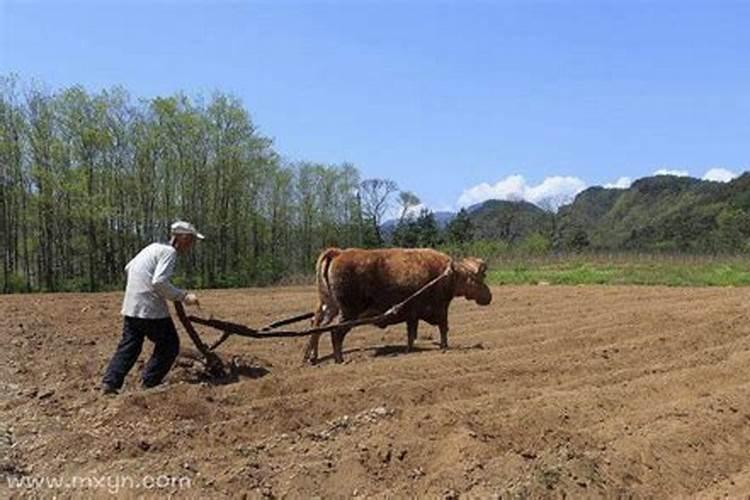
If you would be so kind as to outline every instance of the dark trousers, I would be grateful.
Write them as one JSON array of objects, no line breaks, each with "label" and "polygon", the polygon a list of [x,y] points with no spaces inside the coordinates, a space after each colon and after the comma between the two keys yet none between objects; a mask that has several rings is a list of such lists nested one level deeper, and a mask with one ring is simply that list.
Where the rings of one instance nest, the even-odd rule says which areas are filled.
[{"label": "dark trousers", "polygon": [[142,382],[144,387],[152,387],[160,384],[170,369],[179,352],[179,339],[172,318],[154,319],[144,319],[124,316],[122,337],[114,355],[109,364],[103,382],[116,389],[121,388],[126,376],[133,366],[141,352],[145,337],[155,344],[153,353],[142,372]]}]

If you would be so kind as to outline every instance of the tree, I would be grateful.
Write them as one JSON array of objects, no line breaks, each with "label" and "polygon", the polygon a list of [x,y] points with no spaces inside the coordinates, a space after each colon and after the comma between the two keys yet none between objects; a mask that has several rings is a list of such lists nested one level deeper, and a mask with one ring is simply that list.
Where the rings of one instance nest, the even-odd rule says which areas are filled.
[{"label": "tree", "polygon": [[[0,79],[0,250],[2,262],[2,284],[0,291],[8,293],[18,288],[16,280],[21,262],[19,258],[19,234],[26,235],[28,222],[26,207],[27,202],[26,177],[24,173],[24,156],[23,139],[26,132],[26,125],[16,89],[17,79],[13,77]],[[24,268],[29,268],[28,252],[24,250],[23,254]],[[26,249],[26,240],[24,236],[22,248]]]},{"label": "tree", "polygon": [[417,217],[407,217],[399,221],[393,233],[393,242],[395,246],[408,248],[423,247],[435,247],[441,243],[440,232],[434,215],[429,209],[422,209]]},{"label": "tree", "polygon": [[393,232],[392,238],[393,246],[405,248],[414,248],[418,246],[420,241],[419,228],[414,218],[407,218],[400,219]]},{"label": "tree", "polygon": [[416,224],[419,238],[417,243],[421,247],[435,247],[441,243],[440,238],[440,232],[433,212],[426,208],[421,210],[419,215],[416,220]]},{"label": "tree", "polygon": [[577,229],[573,234],[567,246],[571,249],[575,251],[580,252],[586,249],[590,246],[590,240],[588,235],[585,230],[581,229]]},{"label": "tree", "polygon": [[450,221],[446,227],[446,234],[447,240],[451,243],[465,244],[471,241],[473,237],[474,226],[466,209],[462,208],[458,213],[455,218]]},{"label": "tree", "polygon": [[403,221],[406,216],[411,208],[418,206],[421,202],[419,198],[414,193],[407,191],[400,191],[398,198],[398,202],[401,209],[399,218],[399,222]]},{"label": "tree", "polygon": [[727,207],[722,210],[716,217],[717,228],[714,232],[715,250],[726,252],[730,252],[747,249],[747,244],[750,237],[750,214],[744,210]]},{"label": "tree", "polygon": [[552,239],[557,234],[558,222],[558,213],[559,207],[563,204],[567,197],[558,194],[547,197],[539,201],[536,205],[549,214],[551,225],[550,238]]},{"label": "tree", "polygon": [[390,207],[390,196],[398,190],[397,184],[391,180],[377,178],[364,180],[360,185],[360,197],[363,214],[371,226],[378,244],[382,246],[383,240],[380,228],[384,216]]},{"label": "tree", "polygon": [[[30,155],[30,190],[36,194],[33,198],[36,209],[35,233],[33,237],[38,246],[38,253],[36,261],[37,273],[43,286],[50,291],[56,290],[54,267],[55,256],[60,253],[57,243],[63,243],[57,236],[56,213],[56,192],[60,191],[59,183],[62,178],[68,181],[63,184],[62,191],[79,192],[80,176],[65,176],[63,162],[67,152],[61,137],[57,134],[55,101],[38,89],[32,89],[27,97],[26,105],[28,116]],[[83,218],[81,213],[71,211],[71,215],[75,214],[77,219]]]}]

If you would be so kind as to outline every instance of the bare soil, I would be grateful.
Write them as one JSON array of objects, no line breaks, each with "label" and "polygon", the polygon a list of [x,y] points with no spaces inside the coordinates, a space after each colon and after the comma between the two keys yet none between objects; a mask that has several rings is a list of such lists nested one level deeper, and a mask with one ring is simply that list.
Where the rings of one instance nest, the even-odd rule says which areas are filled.
[{"label": "bare soil", "polygon": [[[120,396],[104,397],[95,390],[120,335],[120,294],[0,295],[0,496],[101,496],[98,490],[10,490],[6,480],[12,477],[112,475],[190,477],[192,488],[159,490],[180,497],[399,498],[634,497],[737,496],[750,494],[750,288],[576,287],[495,287],[493,305],[484,308],[458,299],[451,308],[450,350],[441,353],[435,328],[422,324],[416,352],[405,353],[405,326],[356,329],[346,337],[346,364],[336,366],[328,357],[317,367],[301,365],[304,339],[264,340],[231,339],[219,349],[223,358],[237,366],[238,378],[227,383],[205,379],[188,338],[182,336],[182,354],[162,389],[140,390],[138,362]],[[316,301],[312,287],[203,291],[203,314],[254,326],[312,309]],[[327,336],[321,340],[321,356],[331,353]],[[197,327],[208,341],[217,338],[209,329]],[[145,493],[130,489],[119,494],[136,497]]]}]

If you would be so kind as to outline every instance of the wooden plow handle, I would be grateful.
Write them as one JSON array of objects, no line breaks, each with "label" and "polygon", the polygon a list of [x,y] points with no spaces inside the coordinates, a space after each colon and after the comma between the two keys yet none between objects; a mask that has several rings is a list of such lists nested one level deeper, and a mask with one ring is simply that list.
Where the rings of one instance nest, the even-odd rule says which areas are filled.
[{"label": "wooden plow handle", "polygon": [[218,377],[222,377],[226,375],[226,370],[223,362],[219,356],[205,345],[190,321],[181,302],[175,301],[174,306],[179,320],[186,331],[189,337],[199,351],[206,358],[206,367],[211,374]]}]

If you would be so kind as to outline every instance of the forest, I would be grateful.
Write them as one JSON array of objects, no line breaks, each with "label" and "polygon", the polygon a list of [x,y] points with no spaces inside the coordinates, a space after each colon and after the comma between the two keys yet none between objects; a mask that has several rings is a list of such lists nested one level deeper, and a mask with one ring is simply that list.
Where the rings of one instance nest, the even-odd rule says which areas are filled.
[{"label": "forest", "polygon": [[362,178],[356,166],[347,163],[332,165],[286,160],[261,133],[238,98],[217,91],[207,98],[179,94],[140,100],[121,87],[91,93],[79,85],[51,92],[40,84],[23,82],[11,75],[0,80],[0,250],[2,254],[1,291],[92,291],[119,288],[124,282],[123,267],[148,242],[168,240],[168,224],[177,219],[189,220],[208,236],[180,266],[178,281],[192,287],[224,287],[267,284],[310,271],[320,248],[327,246],[377,246],[383,244],[380,225],[398,188],[392,180]]}]

